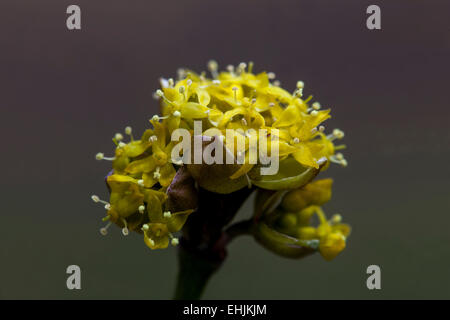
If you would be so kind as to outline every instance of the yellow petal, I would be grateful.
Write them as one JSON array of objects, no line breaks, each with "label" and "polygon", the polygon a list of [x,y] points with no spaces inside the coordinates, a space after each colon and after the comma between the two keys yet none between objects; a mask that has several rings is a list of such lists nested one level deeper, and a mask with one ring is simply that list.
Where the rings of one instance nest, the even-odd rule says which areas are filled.
[{"label": "yellow petal", "polygon": [[160,170],[160,177],[159,181],[162,186],[165,187],[169,186],[173,179],[176,173],[176,172],[172,164],[170,163],[165,164]]},{"label": "yellow petal", "polygon": [[275,127],[283,127],[290,126],[294,124],[299,122],[301,118],[300,117],[300,113],[298,109],[295,105],[289,105],[281,114],[279,119],[272,125]]},{"label": "yellow petal", "polygon": [[127,173],[134,174],[143,172],[145,173],[153,171],[155,169],[156,165],[154,158],[152,156],[148,156],[148,157],[138,160],[136,160],[130,163],[125,169]]},{"label": "yellow petal", "polygon": [[300,151],[295,152],[292,154],[296,161],[305,166],[313,167],[317,169],[319,166],[313,156],[309,148],[301,144],[298,146],[299,150]]}]

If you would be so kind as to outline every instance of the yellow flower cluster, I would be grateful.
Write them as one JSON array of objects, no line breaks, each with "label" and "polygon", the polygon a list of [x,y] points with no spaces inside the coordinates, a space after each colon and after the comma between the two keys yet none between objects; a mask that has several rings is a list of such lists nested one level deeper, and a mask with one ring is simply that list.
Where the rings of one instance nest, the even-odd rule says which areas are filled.
[{"label": "yellow flower cluster", "polygon": [[[192,132],[194,128],[194,121],[202,121],[203,135],[208,135],[208,129],[220,130],[225,138],[225,129],[233,129],[237,132],[234,138],[243,140],[244,144],[235,144],[229,152],[236,156],[246,151],[249,145],[249,136],[244,133],[251,129],[266,129],[269,135],[277,128],[280,160],[293,160],[299,168],[326,169],[331,161],[346,167],[347,162],[341,153],[335,153],[345,146],[334,146],[334,140],[343,138],[344,134],[340,129],[334,129],[331,134],[326,135],[322,122],[330,118],[330,109],[323,110],[318,102],[310,103],[311,97],[303,99],[303,82],[299,81],[295,90],[291,93],[281,88],[273,73],[253,73],[253,64],[240,63],[237,67],[228,66],[227,71],[219,72],[217,63],[212,61],[207,64],[212,77],[208,78],[205,72],[197,74],[189,70],[179,70],[179,80],[161,79],[161,88],[155,92],[155,98],[159,100],[162,115],[154,115],[150,120],[152,128],[145,131],[140,139],[135,139],[131,128],[127,127],[124,132],[130,139],[125,143],[123,134],[117,133],[113,138],[116,148],[114,157],[105,157],[103,153],[96,154],[97,160],[111,160],[113,170],[106,180],[111,193],[109,202],[101,200],[96,196],[92,196],[94,201],[103,203],[107,211],[104,220],[109,220],[108,225],[100,230],[104,235],[111,222],[120,226],[126,236],[129,230],[143,233],[145,242],[151,249],[166,248],[170,241],[174,246],[179,242],[174,236],[183,226],[189,215],[195,208],[184,208],[179,212],[171,212],[167,210],[167,191],[171,184],[178,169],[183,165],[170,158],[175,144],[171,139],[172,132],[180,127]],[[326,258],[332,256],[339,241],[337,234],[346,235],[343,230],[340,234],[335,224],[331,224],[324,220],[320,210],[312,206],[306,211],[301,211],[299,219],[305,222],[314,210],[321,218],[321,226],[313,230],[305,224],[300,224],[299,238],[304,239],[320,238],[321,252]],[[229,175],[229,180],[237,179],[247,175],[256,164],[251,164],[246,154],[245,162]],[[260,183],[259,187],[265,188],[266,183]],[[324,157],[328,160],[323,167]]]},{"label": "yellow flower cluster", "polygon": [[[281,203],[278,221],[277,220],[278,228],[284,233],[290,235],[300,240],[318,240],[318,249],[322,256],[327,260],[333,260],[341,251],[345,249],[347,236],[350,234],[350,226],[346,224],[341,224],[342,217],[338,214],[333,215],[329,221],[320,207],[331,199],[332,179],[322,179],[310,183],[299,189],[288,192]],[[317,227],[312,226],[312,217],[316,214],[319,222]]]}]

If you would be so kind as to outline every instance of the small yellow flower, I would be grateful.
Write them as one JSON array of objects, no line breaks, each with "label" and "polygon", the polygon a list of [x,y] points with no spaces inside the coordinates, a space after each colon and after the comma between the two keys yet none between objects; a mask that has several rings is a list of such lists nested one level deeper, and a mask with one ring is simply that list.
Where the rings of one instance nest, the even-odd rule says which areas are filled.
[{"label": "small yellow flower", "polygon": [[[340,215],[334,215],[328,222],[323,211],[319,206],[310,206],[299,213],[300,226],[297,232],[297,237],[302,240],[319,239],[319,251],[325,260],[332,260],[341,252],[345,249],[346,243],[346,239],[350,233],[351,229],[349,225],[340,223],[341,219]],[[319,218],[319,226],[316,228],[309,225],[312,214],[316,214]]]}]

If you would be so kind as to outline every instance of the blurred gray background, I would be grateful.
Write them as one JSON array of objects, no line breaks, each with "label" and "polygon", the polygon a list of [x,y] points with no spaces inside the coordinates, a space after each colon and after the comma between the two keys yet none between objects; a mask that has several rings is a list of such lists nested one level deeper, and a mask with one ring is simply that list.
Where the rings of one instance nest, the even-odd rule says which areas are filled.
[{"label": "blurred gray background", "polygon": [[[176,273],[176,250],[149,251],[140,235],[122,236],[119,228],[111,228],[108,237],[102,237],[98,231],[104,210],[89,199],[92,193],[108,197],[103,178],[111,163],[95,161],[94,156],[98,151],[113,153],[112,135],[131,124],[137,134],[149,126],[147,120],[158,110],[151,94],[157,89],[159,76],[174,77],[179,66],[203,71],[209,59],[214,58],[223,66],[254,60],[256,71],[274,71],[284,87],[293,89],[297,80],[306,82],[305,95],[313,94],[324,106],[331,107],[333,118],[325,123],[329,129],[339,127],[346,132],[348,168],[333,167],[322,176],[335,178],[333,199],[325,208],[328,215],[338,211],[353,228],[346,251],[331,263],[317,255],[301,260],[282,259],[261,248],[250,238],[241,238],[231,244],[225,266],[209,283],[204,297],[214,299],[337,299],[450,298],[450,255],[449,144],[449,103],[450,3],[446,1],[368,1],[362,0],[266,1],[208,1],[204,0],[170,1],[132,0],[128,1],[2,0],[0,7],[0,87],[2,152],[1,167],[0,298],[48,299],[109,298],[167,299],[171,297]],[[69,31],[66,27],[66,7],[77,3],[82,9],[82,31]],[[366,267],[372,264],[380,265],[382,272],[382,290],[370,292],[366,287]],[[377,3],[382,9],[382,31],[366,30],[366,7]],[[78,264],[82,271],[82,291],[66,290],[66,266]],[[251,213],[249,204],[240,212],[240,218]]]}]

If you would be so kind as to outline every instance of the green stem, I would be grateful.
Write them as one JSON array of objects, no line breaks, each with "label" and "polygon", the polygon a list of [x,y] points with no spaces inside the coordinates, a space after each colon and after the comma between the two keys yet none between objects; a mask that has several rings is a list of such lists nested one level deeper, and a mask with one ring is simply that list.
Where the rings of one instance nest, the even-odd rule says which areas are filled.
[{"label": "green stem", "polygon": [[179,265],[179,269],[174,299],[179,300],[196,300],[200,299],[208,281],[212,275],[214,273],[219,269],[222,263],[221,261],[214,261],[196,252],[191,251],[180,246],[178,253]]}]

